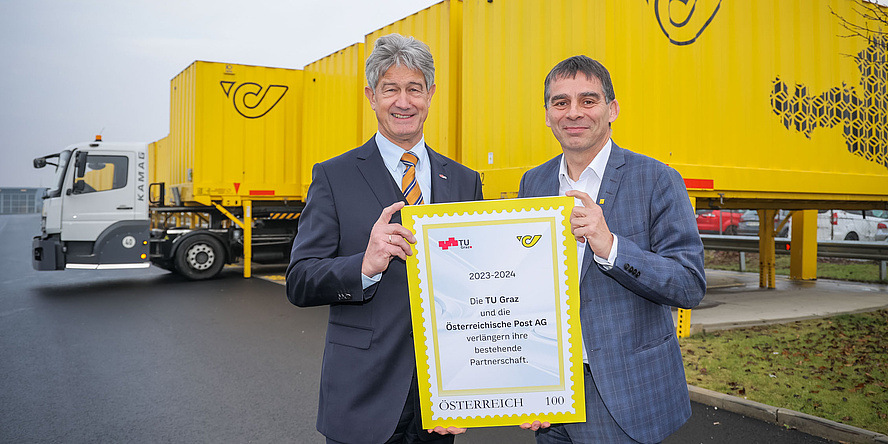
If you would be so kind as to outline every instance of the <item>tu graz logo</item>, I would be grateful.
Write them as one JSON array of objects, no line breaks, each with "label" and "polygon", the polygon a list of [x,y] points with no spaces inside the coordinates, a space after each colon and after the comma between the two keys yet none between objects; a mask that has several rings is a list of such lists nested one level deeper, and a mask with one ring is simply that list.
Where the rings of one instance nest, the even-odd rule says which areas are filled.
[{"label": "tu graz logo", "polygon": [[228,81],[221,81],[220,83],[226,96],[232,99],[235,109],[243,116],[250,119],[255,119],[263,116],[269,112],[281,100],[288,90],[288,87],[284,85],[271,85],[265,88],[256,83],[250,82],[239,83]]},{"label": "tu graz logo", "polygon": [[461,249],[471,249],[470,241],[467,239],[460,239],[458,240],[451,236],[449,239],[438,242],[439,247],[443,250],[447,250],[452,247],[458,247]]},{"label": "tu graz logo", "polygon": [[517,236],[518,241],[526,248],[530,248],[537,244],[541,237],[541,235],[526,235],[522,236]]}]

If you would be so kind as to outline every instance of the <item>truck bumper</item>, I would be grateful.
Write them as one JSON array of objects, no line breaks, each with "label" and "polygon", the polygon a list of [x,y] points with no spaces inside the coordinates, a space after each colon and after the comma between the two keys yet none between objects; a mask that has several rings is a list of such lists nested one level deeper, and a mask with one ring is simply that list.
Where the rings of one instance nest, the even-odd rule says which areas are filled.
[{"label": "truck bumper", "polygon": [[35,236],[32,241],[32,265],[35,270],[42,271],[62,270],[65,269],[64,256],[62,252],[62,246],[58,237],[43,238],[39,236]]}]

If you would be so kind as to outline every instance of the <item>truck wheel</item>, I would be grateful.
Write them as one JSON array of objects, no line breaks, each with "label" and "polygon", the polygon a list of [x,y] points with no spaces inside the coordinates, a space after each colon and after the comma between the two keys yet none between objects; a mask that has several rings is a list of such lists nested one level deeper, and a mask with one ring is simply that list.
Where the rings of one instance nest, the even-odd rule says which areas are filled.
[{"label": "truck wheel", "polygon": [[844,239],[844,240],[849,241],[858,241],[859,239],[858,234],[854,232],[850,232],[848,233],[847,233]]},{"label": "truck wheel", "polygon": [[221,243],[213,237],[203,235],[201,236],[194,236],[184,240],[182,245],[177,250],[175,260],[176,269],[182,274],[190,279],[197,280],[212,278],[218,274],[224,265],[225,259],[225,255]]},{"label": "truck wheel", "polygon": [[726,235],[737,235],[737,225],[730,225],[724,230],[723,234]]}]

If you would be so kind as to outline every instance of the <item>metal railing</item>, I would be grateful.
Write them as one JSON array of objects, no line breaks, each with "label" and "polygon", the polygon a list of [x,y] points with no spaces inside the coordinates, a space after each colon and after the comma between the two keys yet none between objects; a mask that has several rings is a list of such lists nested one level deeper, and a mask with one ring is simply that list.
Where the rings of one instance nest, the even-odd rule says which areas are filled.
[{"label": "metal railing", "polygon": [[[880,280],[888,280],[888,242],[831,241],[818,241],[817,257],[831,257],[880,261]],[[704,249],[727,251],[750,252],[757,253],[759,249],[759,236],[706,235],[701,233],[700,237],[703,241]],[[777,254],[789,254],[791,242],[789,238],[775,238],[775,249]]]}]

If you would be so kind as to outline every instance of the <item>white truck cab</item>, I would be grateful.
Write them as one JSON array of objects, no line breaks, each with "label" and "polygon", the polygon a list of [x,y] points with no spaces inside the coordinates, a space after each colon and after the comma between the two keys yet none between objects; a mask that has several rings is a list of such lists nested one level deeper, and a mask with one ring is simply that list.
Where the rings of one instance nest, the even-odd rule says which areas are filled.
[{"label": "white truck cab", "polygon": [[104,143],[98,136],[95,142],[72,145],[61,152],[34,159],[34,168],[41,168],[51,164],[56,167],[55,181],[44,199],[41,234],[32,240],[33,251],[32,264],[38,270],[149,268],[149,214],[147,145],[134,143]]}]

